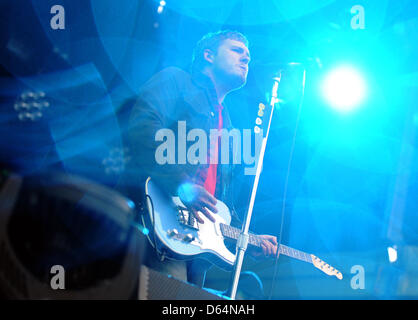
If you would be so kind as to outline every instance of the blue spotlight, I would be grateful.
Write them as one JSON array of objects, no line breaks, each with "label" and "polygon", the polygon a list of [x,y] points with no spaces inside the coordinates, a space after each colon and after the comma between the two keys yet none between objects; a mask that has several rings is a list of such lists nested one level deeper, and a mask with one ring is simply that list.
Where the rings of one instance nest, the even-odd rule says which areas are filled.
[{"label": "blue spotlight", "polygon": [[322,93],[323,95],[333,108],[343,112],[350,111],[357,107],[364,98],[366,91],[366,84],[361,74],[353,68],[349,66],[341,66],[330,72],[325,78],[322,85]]},{"label": "blue spotlight", "polygon": [[189,202],[190,200],[190,202],[194,200],[196,196],[196,194],[191,183],[184,183],[180,185],[178,189],[178,195],[183,199]]}]

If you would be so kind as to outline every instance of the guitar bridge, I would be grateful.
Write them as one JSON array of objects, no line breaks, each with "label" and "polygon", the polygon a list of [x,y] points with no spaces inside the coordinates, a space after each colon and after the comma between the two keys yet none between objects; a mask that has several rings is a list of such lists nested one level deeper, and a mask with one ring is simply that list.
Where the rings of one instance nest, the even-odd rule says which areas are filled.
[{"label": "guitar bridge", "polygon": [[182,207],[178,207],[178,221],[184,226],[191,229],[198,230],[199,230],[199,226],[197,221],[193,214],[190,214],[189,210],[186,208]]}]

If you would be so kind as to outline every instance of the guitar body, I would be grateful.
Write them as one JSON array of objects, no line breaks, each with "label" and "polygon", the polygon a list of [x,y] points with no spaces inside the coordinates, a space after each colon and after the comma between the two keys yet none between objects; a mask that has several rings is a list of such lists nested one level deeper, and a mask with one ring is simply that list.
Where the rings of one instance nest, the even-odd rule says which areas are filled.
[{"label": "guitar body", "polygon": [[[218,212],[212,215],[216,222],[210,221],[205,215],[200,214],[205,223],[201,224],[197,222],[193,215],[190,215],[184,205],[178,197],[171,197],[162,192],[160,188],[148,178],[145,185],[145,191],[147,198],[147,212],[143,221],[144,225],[150,232],[148,238],[150,242],[158,252],[163,253],[165,257],[180,260],[194,259],[198,257],[203,258],[225,269],[231,269],[237,256],[225,246],[224,239],[238,240],[240,230],[229,225],[231,221],[231,217],[229,209],[223,202],[218,200],[216,206]],[[317,257],[279,243],[278,252],[299,260],[312,264],[317,268],[327,274],[342,279],[341,273]],[[260,248],[262,241],[259,236],[249,233],[248,244]]]},{"label": "guitar body", "polygon": [[215,222],[210,221],[207,217],[202,214],[200,215],[205,222],[202,224],[197,222],[188,212],[181,201],[178,197],[170,197],[161,191],[159,187],[148,178],[145,187],[145,192],[147,196],[147,222],[144,221],[145,226],[149,229],[150,233],[149,239],[151,243],[159,251],[164,253],[166,257],[179,260],[193,259],[198,257],[206,259],[224,269],[230,269],[235,261],[235,254],[230,251],[224,244],[224,237],[221,231],[221,224],[230,225],[231,217],[228,207],[223,202],[218,200],[216,206],[218,212],[213,215]]}]

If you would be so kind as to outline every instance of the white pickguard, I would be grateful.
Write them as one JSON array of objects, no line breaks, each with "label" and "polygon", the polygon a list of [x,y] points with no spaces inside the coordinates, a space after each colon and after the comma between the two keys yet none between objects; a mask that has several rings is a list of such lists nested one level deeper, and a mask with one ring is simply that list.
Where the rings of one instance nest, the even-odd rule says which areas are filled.
[{"label": "white pickguard", "polygon": [[[215,218],[215,222],[211,222],[207,217],[200,213],[200,217],[204,220],[203,224],[195,222],[192,227],[179,221],[179,213],[176,207],[185,207],[177,196],[172,198],[165,195],[149,178],[146,183],[145,191],[152,201],[147,200],[149,216],[152,222],[155,218],[154,228],[147,226],[152,232],[154,229],[159,241],[159,250],[164,249],[168,250],[168,256],[177,259],[186,259],[194,258],[199,255],[217,264],[221,267],[229,267],[235,263],[235,255],[224,245],[224,238],[220,229],[220,223],[229,224],[231,219],[229,210],[223,202],[218,200],[216,206],[218,212],[211,215]],[[195,238],[191,241],[183,239],[188,235]],[[188,213],[185,209],[183,212],[187,220]],[[173,235],[174,228],[179,234]],[[149,241],[154,242],[151,236]]]}]

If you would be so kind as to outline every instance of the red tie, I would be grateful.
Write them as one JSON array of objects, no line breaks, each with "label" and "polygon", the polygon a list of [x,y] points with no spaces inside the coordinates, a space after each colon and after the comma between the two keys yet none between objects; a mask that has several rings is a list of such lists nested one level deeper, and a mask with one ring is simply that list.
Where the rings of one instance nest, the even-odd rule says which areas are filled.
[{"label": "red tie", "polygon": [[[210,163],[210,165],[208,169],[207,176],[204,185],[204,187],[207,191],[213,195],[215,194],[216,185],[217,179],[217,163]],[[218,112],[218,130],[221,130],[223,126],[222,112],[223,106],[219,104],[216,108]],[[216,140],[217,146],[213,145],[210,146],[211,150],[213,153],[213,159],[217,159],[218,157],[218,150],[219,148],[220,134],[217,141]]]}]

